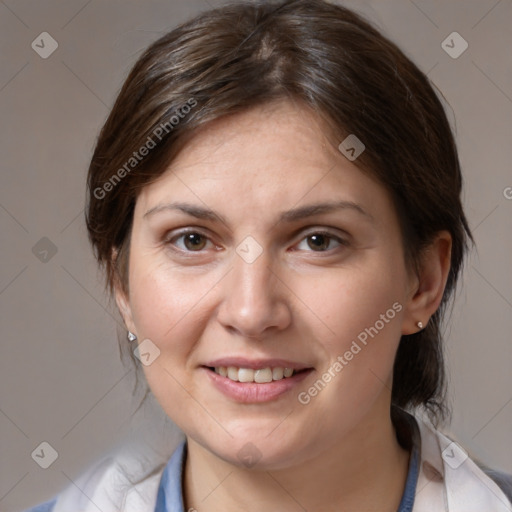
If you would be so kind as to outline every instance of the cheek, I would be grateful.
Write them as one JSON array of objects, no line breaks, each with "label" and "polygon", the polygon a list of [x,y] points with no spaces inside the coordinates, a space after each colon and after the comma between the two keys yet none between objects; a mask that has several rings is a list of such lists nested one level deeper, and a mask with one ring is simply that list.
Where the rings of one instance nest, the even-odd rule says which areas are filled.
[{"label": "cheek", "polygon": [[403,280],[405,275],[400,266],[391,264],[389,260],[376,260],[375,263],[348,269],[341,269],[317,280],[314,286],[308,288],[304,286],[298,289],[298,294],[309,297],[303,301],[313,305],[324,326],[320,332],[325,333],[317,338],[326,354],[325,366],[318,369],[321,382],[313,389],[306,390],[305,401],[310,397],[319,413],[326,408],[331,409],[334,418],[339,418],[349,411],[355,416],[362,414],[371,407],[381,392],[391,388],[391,376],[396,352],[401,335],[401,322],[403,307]]},{"label": "cheek", "polygon": [[173,339],[174,335],[183,330],[183,326],[192,327],[197,323],[192,320],[202,313],[201,307],[209,291],[214,287],[216,280],[214,276],[205,274],[201,275],[196,272],[173,269],[167,261],[159,262],[157,258],[149,258],[145,259],[134,257],[131,262],[130,283],[130,303],[134,321],[142,335],[151,339],[159,345],[166,345],[169,340]]},{"label": "cheek", "polygon": [[201,425],[205,422],[204,411],[194,397],[198,394],[190,375],[195,363],[194,350],[204,331],[206,321],[211,313],[207,311],[209,293],[219,279],[213,275],[179,271],[175,268],[170,268],[168,262],[154,264],[149,257],[146,261],[135,256],[131,262],[130,285],[130,302],[134,321],[138,331],[140,340],[149,338],[161,352],[152,364],[142,367],[147,381],[153,393],[166,412],[180,428],[190,432],[194,424]]},{"label": "cheek", "polygon": [[394,265],[388,260],[376,259],[363,265],[334,269],[329,272],[320,273],[314,278],[296,280],[294,291],[311,310],[308,315],[311,319],[317,318],[324,341],[332,356],[345,349],[363,332],[362,339],[366,330],[376,327],[379,332],[379,338],[384,338],[396,344],[401,332],[400,312],[403,308],[405,271],[398,265]]}]

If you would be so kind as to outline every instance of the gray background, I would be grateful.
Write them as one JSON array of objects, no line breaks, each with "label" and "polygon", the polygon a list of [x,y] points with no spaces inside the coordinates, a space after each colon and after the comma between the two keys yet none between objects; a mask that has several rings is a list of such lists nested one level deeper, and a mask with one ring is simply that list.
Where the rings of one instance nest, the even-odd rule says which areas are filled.
[{"label": "gray background", "polygon": [[[116,337],[116,313],[107,299],[86,238],[83,216],[86,169],[96,137],[124,77],[144,47],[191,15],[224,2],[219,1],[21,0],[0,0],[0,118],[2,123],[1,152],[0,226],[2,231],[0,283],[1,344],[0,377],[0,511],[18,510],[52,496],[117,443],[143,434],[170,450],[179,435],[151,402],[130,421],[137,400],[131,398],[134,371],[119,361]],[[452,106],[448,114],[455,128],[466,181],[464,203],[478,245],[468,262],[447,338],[453,421],[445,430],[452,433],[472,455],[497,468],[512,472],[512,343],[512,277],[510,258],[512,247],[512,151],[512,63],[511,0],[383,0],[345,3],[366,14],[430,76]],[[30,454],[43,441],[49,442],[60,455],[50,469],[40,469]],[[469,43],[469,47],[457,60],[449,56],[440,44],[455,30]],[[43,60],[30,45],[45,30],[58,42],[58,50]],[[41,260],[31,250],[43,236],[51,240],[58,252],[54,255],[41,253],[48,241],[37,246]]]}]

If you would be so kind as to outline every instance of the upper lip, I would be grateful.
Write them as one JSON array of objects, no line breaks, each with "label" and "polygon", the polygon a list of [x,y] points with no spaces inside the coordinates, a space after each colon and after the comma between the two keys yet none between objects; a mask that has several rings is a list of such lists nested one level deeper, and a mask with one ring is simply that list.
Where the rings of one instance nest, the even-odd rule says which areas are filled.
[{"label": "upper lip", "polygon": [[283,359],[278,359],[274,358],[270,359],[249,359],[242,357],[227,357],[225,358],[216,359],[208,362],[203,366],[212,367],[232,367],[254,369],[273,368],[280,367],[293,369],[297,371],[313,367],[301,363]]}]

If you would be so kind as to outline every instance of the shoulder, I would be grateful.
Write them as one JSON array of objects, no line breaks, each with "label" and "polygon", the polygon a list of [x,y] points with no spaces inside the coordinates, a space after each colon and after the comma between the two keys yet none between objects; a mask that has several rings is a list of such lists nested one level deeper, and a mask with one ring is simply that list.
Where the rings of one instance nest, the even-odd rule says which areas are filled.
[{"label": "shoulder", "polygon": [[125,512],[153,512],[161,476],[168,460],[169,452],[173,453],[182,445],[184,441],[160,453],[145,445],[126,445],[101,459],[92,465],[52,500],[38,505],[24,512],[97,512],[99,508],[103,512],[117,512],[121,509]]}]

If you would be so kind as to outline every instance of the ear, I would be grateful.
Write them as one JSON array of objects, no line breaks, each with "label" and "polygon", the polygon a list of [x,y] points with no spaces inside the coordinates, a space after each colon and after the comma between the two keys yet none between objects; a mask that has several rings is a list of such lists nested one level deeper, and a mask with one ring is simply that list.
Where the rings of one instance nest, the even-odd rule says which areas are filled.
[{"label": "ear", "polygon": [[430,318],[437,310],[442,300],[450,268],[451,260],[452,238],[448,231],[440,231],[433,242],[423,251],[418,272],[412,276],[410,281],[409,298],[405,308],[402,327],[402,334],[406,335],[415,333],[419,331],[418,322],[422,322],[423,326],[426,326]]},{"label": "ear", "polygon": [[[116,272],[113,285],[115,298],[117,306],[124,321],[126,328],[130,331],[136,334],[135,326],[133,320],[129,298],[125,290],[120,277]],[[112,253],[112,259],[114,263],[117,256],[117,250],[113,248]]]}]

